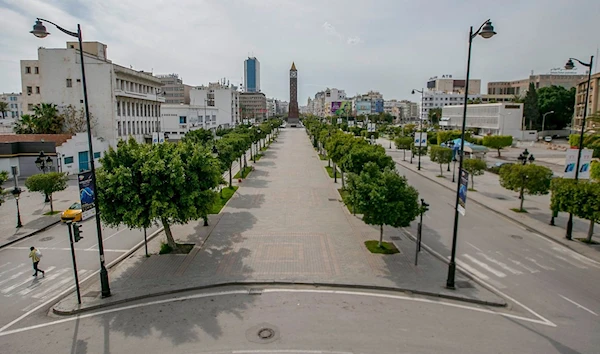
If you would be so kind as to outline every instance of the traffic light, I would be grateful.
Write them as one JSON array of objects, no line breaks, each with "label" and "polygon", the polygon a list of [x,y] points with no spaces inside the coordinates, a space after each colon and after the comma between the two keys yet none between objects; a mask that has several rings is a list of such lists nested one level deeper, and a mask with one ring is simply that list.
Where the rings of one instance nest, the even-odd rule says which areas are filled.
[{"label": "traffic light", "polygon": [[429,204],[424,201],[424,199],[421,199],[422,209],[422,213],[424,213],[428,211],[429,209]]},{"label": "traffic light", "polygon": [[82,225],[75,223],[73,223],[74,241],[77,242],[83,238],[84,237],[80,235],[84,232],[80,229]]}]

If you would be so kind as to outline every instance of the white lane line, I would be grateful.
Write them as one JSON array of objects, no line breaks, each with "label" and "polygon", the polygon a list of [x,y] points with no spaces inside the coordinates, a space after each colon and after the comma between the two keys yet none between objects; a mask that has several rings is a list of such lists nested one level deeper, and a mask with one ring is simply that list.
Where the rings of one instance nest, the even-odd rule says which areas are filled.
[{"label": "white lane line", "polygon": [[600,263],[580,255],[574,252],[569,252],[570,250],[562,248],[563,247],[553,246],[552,249],[558,252],[560,252],[571,257],[572,258],[584,264],[592,266],[598,268],[600,268]]},{"label": "white lane line", "polygon": [[[409,297],[401,295],[397,295],[378,293],[359,292],[335,290],[315,289],[264,289],[262,293],[310,293],[359,296],[383,298],[433,304],[441,306],[451,307],[507,317],[529,322],[540,324],[552,327],[556,327],[556,325],[546,319],[539,320],[501,312],[494,311],[489,309],[439,301],[425,298]],[[0,330],[0,337],[8,335],[60,324],[117,312],[175,302],[211,297],[244,294],[248,294],[248,290],[234,290],[220,292],[199,294],[175,297],[161,300],[156,300],[143,303],[129,305],[116,308],[79,315],[54,321],[21,328],[5,331]]]},{"label": "white lane line", "polygon": [[478,265],[482,268],[495,275],[501,278],[507,277],[506,276],[506,274],[491,267],[487,264],[478,260],[471,256],[467,254],[462,254],[463,257],[468,259],[472,262]]},{"label": "white lane line", "polygon": [[529,257],[526,257],[526,259],[535,264],[539,267],[545,270],[554,270],[556,269],[548,266],[545,266],[541,264],[534,259]]},{"label": "white lane line", "polygon": [[516,260],[511,259],[509,258],[510,261],[519,266],[520,266],[525,269],[531,273],[539,273],[539,271],[535,269],[528,267],[521,262]]},{"label": "white lane line", "polygon": [[0,277],[5,274],[13,271],[25,265],[25,263],[22,263],[10,269],[4,271],[0,273]]},{"label": "white lane line", "polygon": [[[7,294],[11,292],[13,290],[27,283],[30,283],[34,281],[36,279],[32,279],[28,278],[24,280],[22,280],[22,281],[5,288],[0,291],[3,294]],[[48,268],[44,270],[47,271],[51,271],[55,269],[54,265]]]},{"label": "white lane line", "polygon": [[278,354],[278,353],[301,354],[305,354],[303,353],[310,354],[353,354],[353,352],[336,351],[322,350],[309,350],[297,349],[299,350],[291,349],[283,349],[279,350],[275,349],[271,350],[266,350],[263,349],[259,350],[234,350],[230,352],[215,352],[215,354],[229,353],[233,354],[237,354],[272,353]]},{"label": "white lane line", "polygon": [[587,308],[568,298],[560,294],[557,294],[561,297],[569,302],[582,309],[596,316],[600,316],[598,314],[591,310],[590,310]]},{"label": "white lane line", "polygon": [[0,268],[2,268],[6,266],[11,264],[11,262],[8,262],[2,265],[0,265]]},{"label": "white lane line", "polygon": [[[59,280],[48,288],[41,292],[36,294],[32,295],[32,298],[40,299],[44,297],[46,295],[57,290],[61,287],[70,282],[74,282],[74,275],[70,274],[72,275],[67,275],[62,279]],[[77,275],[81,276],[83,271],[84,272],[88,272],[84,270],[79,270]]]},{"label": "white lane line", "polygon": [[[489,279],[489,277],[483,273],[480,272],[474,268],[463,262],[460,262],[460,266],[467,270],[469,272],[473,274],[482,279]],[[459,263],[458,261],[457,264]]]},{"label": "white lane line", "polygon": [[47,282],[48,282],[52,281],[60,276],[69,270],[69,268],[64,268],[52,273],[46,277],[44,277],[42,282],[38,282],[35,286],[31,286],[23,290],[19,291],[18,295],[22,296],[26,295],[33,291],[42,287]]},{"label": "white lane line", "polygon": [[555,254],[554,257],[559,259],[577,268],[582,269],[587,269],[588,267],[580,265],[575,262],[572,262],[566,258]]},{"label": "white lane line", "polygon": [[[71,249],[72,248],[66,247],[48,247],[44,248],[40,247],[39,250],[64,251],[70,251]],[[104,249],[105,252],[112,252],[123,253],[128,251],[129,250],[113,249]],[[75,251],[77,252],[81,251],[86,252],[97,252],[97,249],[90,248],[86,249],[82,249],[76,248]],[[6,249],[12,249],[19,250],[30,249],[27,247],[21,247],[17,246],[13,247],[9,246],[10,247],[6,247]]]},{"label": "white lane line", "polygon": [[[22,271],[22,272],[17,273],[8,278],[1,281],[0,280],[0,285],[1,285],[17,278],[23,274],[27,272],[26,271]],[[30,278],[28,279],[32,279],[34,278]]]},{"label": "white lane line", "polygon": [[503,269],[513,274],[517,275],[524,274],[520,271],[510,267],[504,263],[497,260],[484,254],[485,253],[480,252],[479,254],[487,260],[499,266]]},{"label": "white lane line", "polygon": [[466,242],[466,243],[475,249],[480,252],[482,252],[484,251],[474,245],[468,242]]},{"label": "white lane line", "polygon": [[[114,236],[115,236],[120,233],[126,230],[128,230],[128,228],[124,228],[107,237],[105,237],[103,242],[105,242]],[[92,250],[97,249],[97,243],[86,249],[86,251],[88,250]]]}]

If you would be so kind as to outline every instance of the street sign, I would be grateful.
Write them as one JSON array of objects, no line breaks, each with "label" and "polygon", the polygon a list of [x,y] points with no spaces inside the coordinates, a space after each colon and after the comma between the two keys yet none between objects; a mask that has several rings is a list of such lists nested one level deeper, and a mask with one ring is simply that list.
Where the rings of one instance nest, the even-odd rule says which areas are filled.
[{"label": "street sign", "polygon": [[349,120],[348,123],[348,127],[354,127],[354,125],[355,121],[351,120]]},{"label": "street sign", "polygon": [[414,134],[414,145],[417,147],[426,147],[427,145],[427,133],[425,132],[418,132]]},{"label": "street sign", "polygon": [[337,120],[337,124],[342,124],[342,118],[338,118]]},{"label": "street sign", "polygon": [[[565,164],[564,178],[575,178],[578,153],[579,149],[570,149],[566,151]],[[584,149],[581,151],[581,155],[578,178],[581,179],[590,179],[590,166],[593,154],[593,150],[589,149]]]},{"label": "street sign", "polygon": [[459,199],[459,203],[457,207],[457,209],[461,215],[465,216],[466,207],[465,209],[466,204],[468,187],[468,179],[469,175],[468,172],[463,169],[460,174],[460,180]]},{"label": "street sign", "polygon": [[375,132],[376,128],[376,127],[375,123],[368,123],[367,127],[367,131],[370,132]]}]

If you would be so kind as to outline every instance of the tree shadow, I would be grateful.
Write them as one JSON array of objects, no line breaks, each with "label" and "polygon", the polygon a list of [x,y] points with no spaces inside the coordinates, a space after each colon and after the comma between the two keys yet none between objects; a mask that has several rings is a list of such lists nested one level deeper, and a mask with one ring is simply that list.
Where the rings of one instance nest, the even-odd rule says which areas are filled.
[{"label": "tree shadow", "polygon": [[265,194],[238,194],[228,202],[227,207],[235,209],[249,209],[260,208],[264,204],[265,200]]},{"label": "tree shadow", "polygon": [[557,341],[553,339],[553,338],[535,330],[516,320],[508,317],[503,317],[507,320],[519,326],[540,337],[548,341],[559,353],[566,354],[581,354],[581,352],[576,350]]},{"label": "tree shadow", "polygon": [[262,166],[260,167],[265,166],[273,166],[276,164],[272,161],[262,161],[262,159],[258,161],[258,163]]}]

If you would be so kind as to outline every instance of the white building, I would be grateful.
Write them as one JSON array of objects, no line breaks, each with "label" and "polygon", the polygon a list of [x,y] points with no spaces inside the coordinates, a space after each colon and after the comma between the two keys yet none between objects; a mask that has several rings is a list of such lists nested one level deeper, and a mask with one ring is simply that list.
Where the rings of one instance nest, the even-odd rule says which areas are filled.
[{"label": "white building", "polygon": [[[56,145],[56,153],[60,160],[58,167],[58,171],[70,174],[77,174],[81,171],[89,170],[89,150],[88,137],[86,132],[83,133],[78,133],[74,135],[64,143]],[[108,149],[108,142],[94,137],[92,139],[92,144],[94,151],[94,160],[97,165],[99,163],[98,159],[103,156]]]},{"label": "white building", "polygon": [[211,83],[207,86],[200,86],[196,87],[190,91],[190,106],[195,107],[211,109],[216,109],[216,120],[212,120],[212,112],[211,115],[211,120],[210,124],[206,124],[206,118],[204,123],[206,129],[216,128],[219,126],[226,127],[230,127],[240,123],[240,111],[239,94],[237,86],[227,84],[220,82]]},{"label": "white building", "polygon": [[[166,99],[157,94],[162,82],[148,73],[131,69],[112,63],[106,56],[106,45],[98,42],[83,42],[84,58],[90,112],[96,122],[92,130],[93,134],[115,147],[118,140],[133,137],[139,142],[150,141],[152,132],[159,128],[160,106]],[[78,47],[78,42],[67,42],[67,48],[38,48],[38,60],[21,60],[21,66],[23,97],[23,111],[30,114],[34,105],[41,103],[54,103],[60,108],[71,105],[78,109],[83,108],[84,102]]]},{"label": "white building", "polygon": [[[490,104],[473,104],[467,106],[466,129],[473,130],[476,135],[510,135],[517,139],[521,139],[523,134],[521,130],[523,115],[523,104],[519,103],[494,103]],[[440,121],[440,127],[447,130],[456,129],[461,129],[464,105],[456,105],[454,106],[445,106],[442,110],[442,117]]]},{"label": "white building", "polygon": [[276,114],[277,116],[276,105],[276,99],[274,98],[268,98],[266,99],[267,109],[267,113],[266,117],[269,118],[274,117]]},{"label": "white building", "polygon": [[328,116],[332,116],[332,102],[340,102],[348,100],[345,90],[334,88],[327,88],[326,90],[317,92],[315,95],[313,100],[309,99],[307,106],[308,112],[309,113],[322,117]]},{"label": "white building", "polygon": [[8,106],[6,112],[0,112],[0,119],[17,119],[24,114],[23,110],[22,101],[22,93],[2,93],[0,96],[0,101],[6,102]]},{"label": "white building", "polygon": [[185,105],[186,104],[163,104],[161,107],[161,122],[162,130],[168,137],[169,141],[173,141],[180,140],[187,132],[203,128],[208,130],[217,126],[217,118],[219,109],[216,107]]},{"label": "white building", "polygon": [[[464,93],[458,93],[435,91],[426,91],[423,95],[423,104],[424,105],[420,106],[421,102],[417,97],[415,97],[418,102],[421,109],[422,115],[422,119],[428,119],[429,115],[429,110],[433,108],[441,108],[449,106],[455,106],[464,104]],[[481,98],[481,94],[473,94],[467,96],[471,100]]]},{"label": "white building", "polygon": [[276,108],[276,113],[279,115],[286,115],[288,114],[289,106],[289,102],[280,100],[276,100],[275,102]]}]

